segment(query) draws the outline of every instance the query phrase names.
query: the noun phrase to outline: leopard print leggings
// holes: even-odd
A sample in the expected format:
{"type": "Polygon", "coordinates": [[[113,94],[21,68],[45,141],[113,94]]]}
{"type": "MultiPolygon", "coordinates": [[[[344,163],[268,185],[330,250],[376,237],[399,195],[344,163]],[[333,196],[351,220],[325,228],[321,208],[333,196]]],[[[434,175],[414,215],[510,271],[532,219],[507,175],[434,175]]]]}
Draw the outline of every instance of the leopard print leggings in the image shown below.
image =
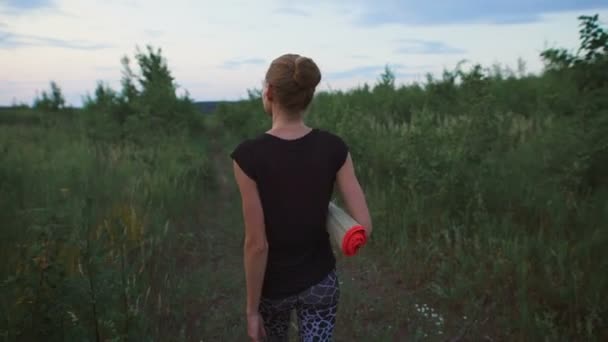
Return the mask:
{"type": "Polygon", "coordinates": [[[298,320],[300,341],[305,342],[320,342],[331,341],[335,324],[338,303],[340,292],[338,279],[335,269],[319,283],[297,295],[278,300],[266,299],[262,298],[260,306],[260,312],[264,321],[269,342],[279,342],[288,341],[288,334],[291,312],[295,308],[298,320]]]}

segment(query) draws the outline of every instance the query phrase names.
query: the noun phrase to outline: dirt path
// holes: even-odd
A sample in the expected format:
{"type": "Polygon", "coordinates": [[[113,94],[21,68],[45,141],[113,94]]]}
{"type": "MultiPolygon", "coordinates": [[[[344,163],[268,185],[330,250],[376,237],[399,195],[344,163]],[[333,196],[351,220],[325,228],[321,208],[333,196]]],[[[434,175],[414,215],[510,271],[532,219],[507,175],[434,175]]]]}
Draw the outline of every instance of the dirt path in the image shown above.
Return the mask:
{"type": "Polygon", "coordinates": [[[217,183],[217,188],[212,198],[205,199],[201,206],[205,207],[207,214],[206,224],[208,228],[204,238],[207,242],[209,270],[209,295],[205,301],[207,310],[198,341],[246,341],[246,331],[243,312],[245,303],[245,286],[242,268],[242,224],[237,190],[232,178],[231,162],[228,151],[218,133],[211,134],[216,138],[211,139],[210,157],[217,183]]]}

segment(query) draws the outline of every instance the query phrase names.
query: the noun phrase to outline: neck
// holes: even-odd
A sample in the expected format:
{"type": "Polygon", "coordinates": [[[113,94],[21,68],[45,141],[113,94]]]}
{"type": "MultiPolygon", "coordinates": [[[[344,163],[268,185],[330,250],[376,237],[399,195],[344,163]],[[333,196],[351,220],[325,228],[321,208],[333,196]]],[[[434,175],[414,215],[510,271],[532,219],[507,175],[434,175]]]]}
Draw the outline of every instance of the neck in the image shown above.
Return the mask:
{"type": "Polygon", "coordinates": [[[273,110],[272,122],[272,126],[271,130],[290,129],[304,128],[306,126],[301,115],[295,114],[287,113],[279,109],[280,110],[273,110]]]}

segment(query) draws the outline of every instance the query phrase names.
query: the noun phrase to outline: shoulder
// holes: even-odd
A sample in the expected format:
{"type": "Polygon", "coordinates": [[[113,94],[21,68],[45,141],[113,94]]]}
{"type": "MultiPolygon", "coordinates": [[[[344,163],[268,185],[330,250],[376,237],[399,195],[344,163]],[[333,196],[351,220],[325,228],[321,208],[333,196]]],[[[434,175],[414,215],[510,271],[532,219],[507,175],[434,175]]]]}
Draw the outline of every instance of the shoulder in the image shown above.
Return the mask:
{"type": "Polygon", "coordinates": [[[344,149],[348,149],[348,147],[347,143],[344,138],[343,138],[339,135],[330,131],[323,129],[317,129],[319,135],[323,141],[324,143],[342,150],[344,149]]]}
{"type": "Polygon", "coordinates": [[[263,143],[265,135],[261,134],[252,138],[248,138],[238,143],[231,153],[230,155],[233,159],[243,154],[248,154],[252,153],[263,143]]]}
{"type": "Polygon", "coordinates": [[[257,180],[258,172],[258,166],[259,162],[258,157],[263,154],[258,152],[260,146],[264,141],[264,135],[260,135],[254,138],[246,139],[239,143],[230,154],[230,156],[235,163],[253,180],[257,180]]]}
{"type": "Polygon", "coordinates": [[[333,132],[323,129],[318,128],[316,129],[319,135],[320,136],[324,139],[328,141],[330,141],[338,143],[345,143],[345,140],[339,135],[333,132]]]}
{"type": "Polygon", "coordinates": [[[344,139],[339,135],[330,131],[321,129],[317,129],[324,149],[329,153],[331,159],[331,163],[333,166],[333,170],[337,172],[344,164],[348,156],[349,152],[349,147],[344,139]]]}

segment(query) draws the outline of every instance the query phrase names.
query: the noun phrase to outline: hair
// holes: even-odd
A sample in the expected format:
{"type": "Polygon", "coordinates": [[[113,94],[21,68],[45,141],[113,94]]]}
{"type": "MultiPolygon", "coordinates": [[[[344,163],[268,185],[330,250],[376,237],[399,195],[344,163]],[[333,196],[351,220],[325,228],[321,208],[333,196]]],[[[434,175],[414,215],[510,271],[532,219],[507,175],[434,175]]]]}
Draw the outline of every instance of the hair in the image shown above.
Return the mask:
{"type": "Polygon", "coordinates": [[[271,64],[266,74],[266,82],[272,86],[274,97],[279,104],[287,110],[291,112],[300,112],[306,109],[312,100],[316,87],[320,83],[321,77],[320,70],[312,59],[295,54],[285,54],[275,59],[271,64]]]}

